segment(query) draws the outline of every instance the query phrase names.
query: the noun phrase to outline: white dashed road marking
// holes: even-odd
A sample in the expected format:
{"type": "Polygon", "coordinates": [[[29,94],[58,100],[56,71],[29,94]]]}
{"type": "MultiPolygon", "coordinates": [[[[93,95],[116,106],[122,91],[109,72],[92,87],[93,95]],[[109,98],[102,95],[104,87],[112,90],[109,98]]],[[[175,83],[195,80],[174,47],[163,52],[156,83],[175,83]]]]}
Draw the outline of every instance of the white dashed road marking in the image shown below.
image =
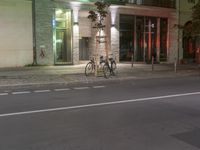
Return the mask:
{"type": "Polygon", "coordinates": [[[37,93],[44,93],[52,91],[50,90],[37,90],[33,92],[37,93]]]}
{"type": "Polygon", "coordinates": [[[0,96],[5,96],[10,94],[15,95],[25,94],[36,93],[41,93],[54,92],[52,91],[56,92],[75,90],[80,90],[91,89],[95,89],[104,88],[106,87],[102,85],[100,86],[85,87],[79,87],[69,88],[55,89],[49,90],[49,89],[30,91],[16,91],[18,92],[12,91],[14,92],[10,91],[5,91],[2,93],[0,93],[0,96]]]}
{"type": "Polygon", "coordinates": [[[89,87],[75,87],[72,89],[76,90],[80,90],[89,89],[89,87]]]}
{"type": "Polygon", "coordinates": [[[105,86],[93,86],[94,89],[103,88],[105,88],[105,86]]]}
{"type": "Polygon", "coordinates": [[[0,93],[0,96],[4,96],[9,94],[8,93],[0,93]]]}
{"type": "Polygon", "coordinates": [[[12,92],[13,95],[24,94],[28,94],[32,92],[28,91],[22,91],[20,92],[12,92]]]}
{"type": "Polygon", "coordinates": [[[66,88],[62,89],[55,89],[53,90],[57,92],[60,91],[68,91],[72,89],[69,88],[66,88]]]}

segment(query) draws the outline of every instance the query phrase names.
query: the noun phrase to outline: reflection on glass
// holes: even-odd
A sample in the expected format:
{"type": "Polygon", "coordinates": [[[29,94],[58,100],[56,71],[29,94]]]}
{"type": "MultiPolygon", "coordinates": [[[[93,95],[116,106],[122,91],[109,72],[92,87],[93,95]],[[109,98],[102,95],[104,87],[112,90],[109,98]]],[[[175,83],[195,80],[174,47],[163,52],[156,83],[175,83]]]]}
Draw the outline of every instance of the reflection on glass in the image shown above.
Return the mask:
{"type": "Polygon", "coordinates": [[[56,57],[57,62],[62,62],[67,60],[66,56],[67,58],[66,52],[65,50],[67,49],[66,44],[66,32],[61,30],[57,30],[59,31],[56,31],[56,53],[57,59],[56,57]]]}
{"type": "Polygon", "coordinates": [[[137,16],[136,19],[136,34],[137,32],[136,37],[136,46],[137,44],[136,48],[137,46],[136,52],[137,50],[136,55],[137,53],[136,60],[137,61],[143,61],[144,59],[144,17],[141,17],[137,16]]]}
{"type": "Polygon", "coordinates": [[[145,30],[146,36],[144,37],[146,37],[145,41],[147,45],[146,54],[146,61],[151,61],[151,60],[153,56],[155,60],[156,59],[156,55],[157,51],[156,47],[157,33],[157,18],[151,17],[146,17],[145,22],[145,30]]]}
{"type": "Polygon", "coordinates": [[[130,61],[131,59],[131,54],[133,53],[134,49],[134,16],[128,15],[121,15],[120,18],[120,60],[123,61],[130,61]]]}
{"type": "Polygon", "coordinates": [[[120,15],[120,60],[122,61],[126,60],[130,61],[131,55],[133,51],[134,53],[134,60],[136,61],[140,61],[151,62],[152,56],[154,56],[155,62],[157,58],[162,58],[159,60],[164,61],[168,60],[167,59],[167,41],[168,27],[168,23],[166,18],[161,18],[142,16],[124,15],[120,15]],[[160,24],[160,29],[158,29],[158,24],[160,24]],[[161,54],[158,57],[157,54],[161,54]]]}
{"type": "Polygon", "coordinates": [[[168,23],[167,18],[161,18],[160,21],[160,60],[162,61],[166,61],[167,59],[167,40],[168,26],[167,28],[168,23]]]}
{"type": "Polygon", "coordinates": [[[57,9],[55,12],[55,47],[55,63],[57,64],[70,63],[72,62],[71,55],[71,39],[72,41],[71,34],[71,12],[68,10],[57,9]]]}

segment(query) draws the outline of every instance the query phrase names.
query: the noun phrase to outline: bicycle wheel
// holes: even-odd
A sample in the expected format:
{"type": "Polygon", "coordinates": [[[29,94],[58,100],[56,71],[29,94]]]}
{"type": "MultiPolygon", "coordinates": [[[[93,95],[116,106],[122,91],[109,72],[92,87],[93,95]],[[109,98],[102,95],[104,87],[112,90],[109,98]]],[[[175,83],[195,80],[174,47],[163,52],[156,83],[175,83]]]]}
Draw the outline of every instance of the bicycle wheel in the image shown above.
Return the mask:
{"type": "Polygon", "coordinates": [[[94,71],[94,63],[90,62],[86,65],[85,70],[85,75],[87,76],[91,75],[94,71]]]}
{"type": "Polygon", "coordinates": [[[112,70],[112,75],[116,75],[116,70],[117,68],[116,63],[117,62],[113,61],[111,66],[112,70]]]}
{"type": "Polygon", "coordinates": [[[106,63],[103,67],[103,71],[104,75],[105,78],[109,78],[110,76],[110,70],[108,65],[106,63]]]}

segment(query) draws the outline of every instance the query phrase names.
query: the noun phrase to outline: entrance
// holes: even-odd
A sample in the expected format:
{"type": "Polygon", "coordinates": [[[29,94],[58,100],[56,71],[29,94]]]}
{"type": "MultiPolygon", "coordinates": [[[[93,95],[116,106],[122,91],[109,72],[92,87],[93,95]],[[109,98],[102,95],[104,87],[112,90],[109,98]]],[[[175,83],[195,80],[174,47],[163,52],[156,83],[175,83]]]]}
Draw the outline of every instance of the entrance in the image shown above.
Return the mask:
{"type": "Polygon", "coordinates": [[[72,64],[72,47],[71,40],[72,42],[71,31],[71,11],[69,10],[56,9],[55,12],[54,32],[54,56],[55,64],[72,64]]]}
{"type": "Polygon", "coordinates": [[[82,37],[79,41],[79,59],[82,60],[89,60],[89,38],[87,37],[82,37]]]}

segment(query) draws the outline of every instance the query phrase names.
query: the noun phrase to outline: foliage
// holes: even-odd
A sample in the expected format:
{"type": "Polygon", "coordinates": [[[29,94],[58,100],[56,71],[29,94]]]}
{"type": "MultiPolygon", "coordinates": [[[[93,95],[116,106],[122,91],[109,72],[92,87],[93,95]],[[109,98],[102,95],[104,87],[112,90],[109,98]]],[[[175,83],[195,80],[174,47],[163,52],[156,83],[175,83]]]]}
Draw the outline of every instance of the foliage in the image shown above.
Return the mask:
{"type": "Polygon", "coordinates": [[[192,13],[192,31],[195,36],[200,34],[200,0],[198,0],[197,4],[192,8],[193,12],[192,13]]]}
{"type": "Polygon", "coordinates": [[[104,21],[108,13],[107,10],[110,5],[108,3],[104,2],[99,2],[99,1],[95,3],[96,8],[97,10],[95,11],[91,10],[89,11],[89,15],[88,17],[91,21],[95,23],[94,28],[104,28],[105,26],[104,24],[103,26],[103,21],[104,21]]]}

